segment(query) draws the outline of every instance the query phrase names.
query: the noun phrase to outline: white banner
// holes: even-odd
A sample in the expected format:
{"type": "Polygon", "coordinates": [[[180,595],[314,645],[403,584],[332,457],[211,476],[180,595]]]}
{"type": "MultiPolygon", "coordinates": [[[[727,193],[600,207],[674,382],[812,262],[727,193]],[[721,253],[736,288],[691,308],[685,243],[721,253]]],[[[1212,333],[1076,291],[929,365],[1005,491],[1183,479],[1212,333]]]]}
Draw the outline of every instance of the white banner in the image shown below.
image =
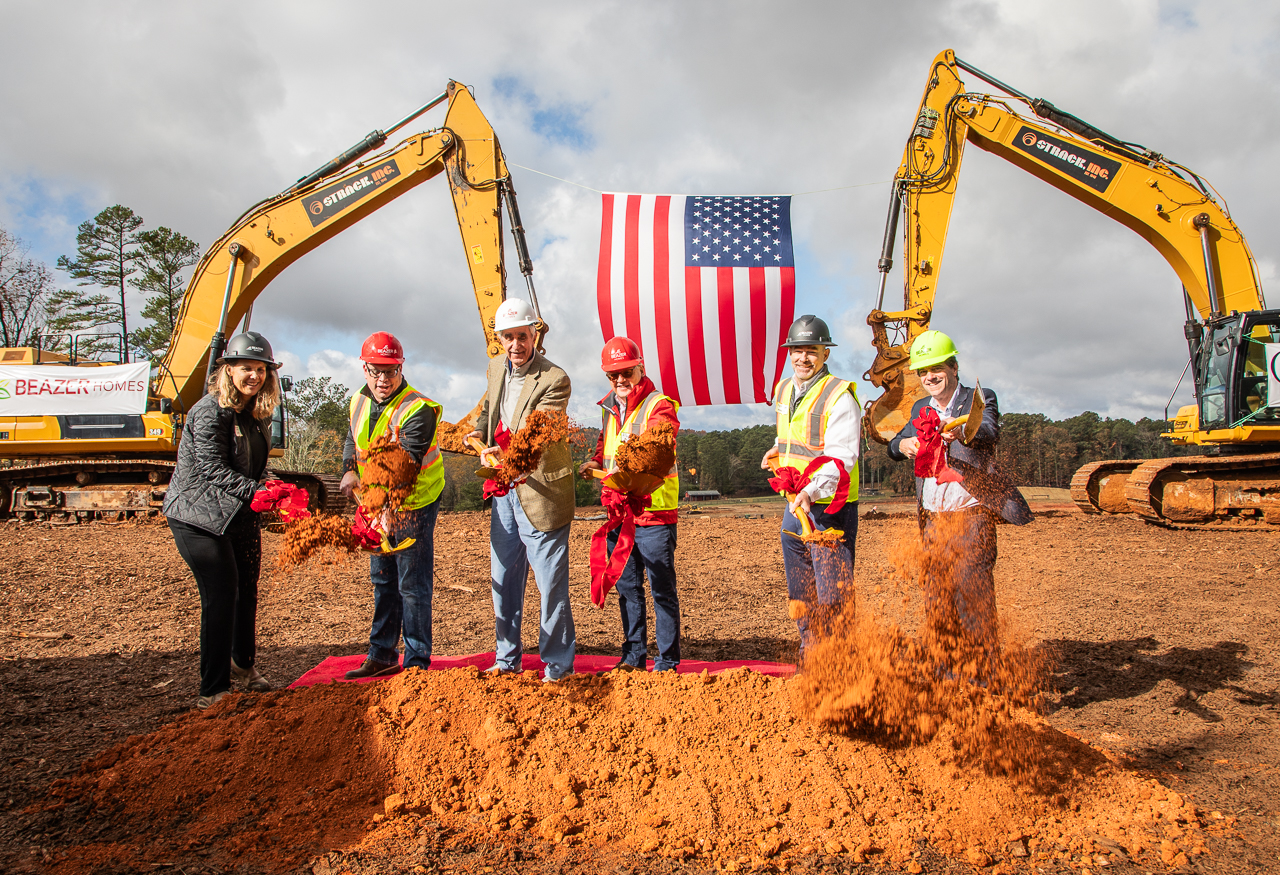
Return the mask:
{"type": "Polygon", "coordinates": [[[1267,366],[1267,384],[1268,388],[1267,407],[1280,407],[1280,343],[1264,344],[1265,352],[1265,359],[1267,366]]]}
{"type": "Polygon", "coordinates": [[[28,416],[138,414],[145,412],[148,393],[150,365],[147,361],[131,364],[96,367],[78,366],[0,366],[0,416],[28,416]]]}

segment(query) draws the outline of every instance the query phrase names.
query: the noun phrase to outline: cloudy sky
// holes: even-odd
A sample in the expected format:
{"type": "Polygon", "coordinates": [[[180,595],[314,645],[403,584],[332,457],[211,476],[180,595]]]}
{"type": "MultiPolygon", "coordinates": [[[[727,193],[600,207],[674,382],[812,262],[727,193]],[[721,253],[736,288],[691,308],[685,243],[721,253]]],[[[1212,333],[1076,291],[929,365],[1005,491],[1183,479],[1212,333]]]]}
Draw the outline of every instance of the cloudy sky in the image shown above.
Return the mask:
{"type": "MultiPolygon", "coordinates": [[[[540,301],[552,329],[547,352],[574,377],[574,414],[593,423],[592,403],[602,395],[595,290],[601,191],[704,194],[795,194],[792,217],[797,259],[797,313],[816,312],[830,321],[839,343],[832,370],[859,377],[873,358],[865,315],[874,305],[876,262],[889,189],[933,57],[943,48],[1032,96],[1042,97],[1113,134],[1158,150],[1213,181],[1252,245],[1266,288],[1276,282],[1280,229],[1273,212],[1280,198],[1279,6],[1273,2],[1161,2],[1157,0],[816,2],[411,2],[3,2],[0,11],[0,223],[48,263],[74,251],[76,225],[113,203],[126,204],[147,220],[211,245],[244,210],[441,92],[450,78],[467,83],[503,141],[529,234],[540,301]]],[[[971,147],[966,153],[932,325],[956,337],[965,374],[996,390],[1006,411],[1159,417],[1186,360],[1179,282],[1169,266],[1135,234],[995,157],[971,147]]],[[[449,419],[468,410],[483,391],[484,348],[447,188],[437,177],[290,266],[257,301],[253,317],[294,376],[329,375],[352,387],[360,380],[355,354],[369,331],[391,328],[406,342],[411,382],[443,402],[449,419]]],[[[758,406],[685,408],[685,425],[712,429],[770,421],[768,409],[758,406]]],[[[416,130],[440,124],[443,106],[419,120],[416,130]]],[[[524,293],[514,264],[512,293],[524,293]]]]}

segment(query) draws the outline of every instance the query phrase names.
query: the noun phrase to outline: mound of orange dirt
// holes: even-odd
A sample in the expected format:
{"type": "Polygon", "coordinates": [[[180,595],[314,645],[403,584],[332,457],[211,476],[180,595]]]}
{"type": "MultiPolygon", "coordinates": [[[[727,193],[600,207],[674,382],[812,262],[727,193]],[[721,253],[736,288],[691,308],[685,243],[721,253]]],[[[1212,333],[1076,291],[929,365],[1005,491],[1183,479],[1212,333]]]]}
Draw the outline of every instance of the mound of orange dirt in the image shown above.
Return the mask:
{"type": "Polygon", "coordinates": [[[326,850],[371,847],[430,819],[468,842],[520,845],[550,857],[563,845],[580,846],[598,855],[633,854],[692,860],[721,869],[776,866],[813,854],[840,855],[856,862],[874,857],[907,866],[920,839],[971,863],[1023,856],[1029,862],[1128,857],[1151,865],[1195,851],[1200,840],[1195,810],[1175,793],[1113,768],[1100,752],[1023,714],[1018,731],[1035,735],[1040,759],[1028,765],[1035,780],[1001,773],[956,750],[956,731],[944,725],[925,744],[890,746],[858,733],[834,734],[805,719],[793,704],[804,678],[786,682],[739,669],[719,676],[630,673],[574,677],[547,685],[532,674],[498,677],[464,669],[426,672],[412,669],[384,682],[365,685],[329,685],[255,697],[234,695],[202,715],[189,715],[151,735],[138,737],[87,764],[79,776],[53,786],[52,804],[71,806],[84,817],[86,842],[53,862],[65,874],[165,860],[184,849],[207,848],[209,864],[249,863],[280,872],[294,868],[326,850]]]}
{"type": "Polygon", "coordinates": [[[630,473],[646,473],[661,477],[668,475],[675,464],[676,456],[674,428],[670,423],[661,422],[622,443],[617,452],[615,463],[620,470],[630,473]]]}

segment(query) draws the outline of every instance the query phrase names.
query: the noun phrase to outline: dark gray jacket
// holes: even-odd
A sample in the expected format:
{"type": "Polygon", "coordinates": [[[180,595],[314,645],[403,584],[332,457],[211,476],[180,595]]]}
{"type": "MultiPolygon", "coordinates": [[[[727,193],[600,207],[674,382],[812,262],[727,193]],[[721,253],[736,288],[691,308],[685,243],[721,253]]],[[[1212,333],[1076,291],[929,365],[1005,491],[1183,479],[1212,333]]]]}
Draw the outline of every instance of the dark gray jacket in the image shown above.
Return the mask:
{"type": "MultiPolygon", "coordinates": [[[[251,470],[249,436],[237,433],[235,409],[220,407],[215,394],[207,394],[192,407],[186,419],[179,446],[177,463],[163,505],[163,512],[166,516],[218,535],[224,534],[235,516],[250,503],[266,467],[266,455],[257,471],[251,470]]],[[[248,418],[270,446],[270,439],[261,422],[255,418],[248,418]]]]}
{"type": "MultiPolygon", "coordinates": [[[[1020,492],[995,464],[995,447],[1000,433],[998,402],[994,392],[983,388],[984,410],[982,423],[968,447],[957,440],[948,446],[948,464],[964,477],[963,487],[983,505],[996,513],[1007,522],[1022,525],[1032,521],[1033,515],[1020,492]]],[[[911,411],[910,421],[889,443],[888,456],[900,461],[909,458],[898,448],[903,439],[916,436],[915,420],[932,399],[927,397],[916,402],[911,411]]],[[[955,410],[967,411],[972,401],[974,388],[959,385],[955,410]]],[[[921,494],[923,479],[916,477],[916,489],[918,501],[921,494]]]]}

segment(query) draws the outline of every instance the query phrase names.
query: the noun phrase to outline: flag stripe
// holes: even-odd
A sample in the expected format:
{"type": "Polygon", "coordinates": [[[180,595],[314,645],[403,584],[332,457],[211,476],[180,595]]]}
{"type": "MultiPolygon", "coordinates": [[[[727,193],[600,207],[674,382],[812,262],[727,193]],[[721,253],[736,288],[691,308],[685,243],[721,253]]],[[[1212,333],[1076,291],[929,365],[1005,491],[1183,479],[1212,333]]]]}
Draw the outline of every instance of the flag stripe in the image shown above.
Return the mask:
{"type": "Polygon", "coordinates": [[[794,320],[795,302],[795,273],[793,267],[780,269],[781,289],[781,300],[782,306],[778,325],[776,349],[777,357],[772,384],[770,391],[780,382],[786,362],[786,356],[781,345],[785,342],[787,333],[791,324],[794,320]]]}
{"type": "Polygon", "coordinates": [[[686,267],[686,309],[688,321],[688,344],[693,382],[695,405],[708,405],[712,403],[709,386],[709,377],[706,366],[707,356],[705,343],[706,333],[704,329],[701,281],[703,269],[686,267]]]}
{"type": "Polygon", "coordinates": [[[611,253],[613,234],[613,208],[615,195],[607,193],[603,195],[602,226],[597,279],[598,289],[597,302],[602,331],[606,338],[612,338],[615,333],[613,327],[611,302],[609,296],[600,292],[610,287],[611,253]]]}
{"type": "Polygon", "coordinates": [[[640,344],[640,328],[638,284],[639,266],[639,218],[641,197],[632,195],[627,198],[625,225],[625,258],[624,291],[625,335],[640,344]]]}
{"type": "Polygon", "coordinates": [[[766,379],[765,362],[768,345],[767,321],[765,295],[766,271],[762,268],[748,268],[751,321],[751,342],[749,350],[751,357],[750,375],[753,381],[751,398],[756,399],[768,397],[769,392],[764,385],[766,379]]]}
{"type": "Polygon", "coordinates": [[[668,227],[672,197],[660,196],[655,199],[653,219],[653,293],[660,385],[672,388],[664,393],[679,401],[679,391],[673,349],[669,278],[669,234],[668,227]]]}
{"type": "Polygon", "coordinates": [[[716,268],[717,280],[717,297],[719,321],[720,356],[725,397],[725,403],[741,403],[741,396],[738,373],[737,348],[735,325],[734,267],[716,268]]]}
{"type": "Polygon", "coordinates": [[[671,318],[672,368],[676,377],[670,384],[663,382],[663,392],[683,403],[694,403],[693,371],[691,363],[689,328],[685,290],[685,246],[684,219],[687,199],[683,196],[671,196],[668,214],[667,238],[669,259],[665,269],[671,318]]]}

